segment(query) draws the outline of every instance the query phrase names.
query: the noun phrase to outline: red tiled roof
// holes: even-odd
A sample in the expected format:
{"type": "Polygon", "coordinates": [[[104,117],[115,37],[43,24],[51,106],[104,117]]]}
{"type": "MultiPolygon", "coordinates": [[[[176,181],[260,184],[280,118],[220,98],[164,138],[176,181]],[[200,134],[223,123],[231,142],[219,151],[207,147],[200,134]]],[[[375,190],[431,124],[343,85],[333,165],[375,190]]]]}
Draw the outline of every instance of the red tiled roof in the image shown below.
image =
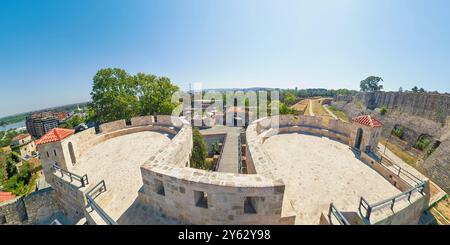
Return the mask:
{"type": "Polygon", "coordinates": [[[38,140],[36,141],[36,145],[45,144],[47,143],[60,141],[64,139],[73,134],[74,134],[74,130],[73,129],[55,128],[48,132],[38,140]]]}
{"type": "Polygon", "coordinates": [[[11,140],[14,141],[18,141],[27,137],[31,135],[29,134],[20,134],[16,136],[11,140]]]}
{"type": "Polygon", "coordinates": [[[0,192],[0,202],[7,201],[15,198],[16,196],[13,194],[9,192],[0,192]]]}
{"type": "Polygon", "coordinates": [[[384,124],[379,120],[369,115],[364,115],[366,116],[361,116],[353,118],[352,121],[352,122],[356,122],[360,124],[374,128],[378,128],[383,127],[384,124]]]}

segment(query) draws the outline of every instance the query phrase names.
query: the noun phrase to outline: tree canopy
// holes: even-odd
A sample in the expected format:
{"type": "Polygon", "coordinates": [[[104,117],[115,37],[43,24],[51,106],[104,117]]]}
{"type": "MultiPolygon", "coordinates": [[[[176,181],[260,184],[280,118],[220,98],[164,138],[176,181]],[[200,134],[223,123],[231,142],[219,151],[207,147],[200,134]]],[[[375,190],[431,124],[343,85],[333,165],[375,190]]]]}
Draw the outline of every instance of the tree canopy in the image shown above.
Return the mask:
{"type": "Polygon", "coordinates": [[[360,90],[364,92],[370,92],[379,91],[383,89],[383,85],[380,85],[379,83],[384,80],[380,77],[374,76],[370,76],[360,82],[360,90]]]}
{"type": "Polygon", "coordinates": [[[86,118],[80,115],[75,115],[70,118],[66,120],[66,121],[59,125],[59,127],[72,129],[76,127],[77,126],[82,123],[86,123],[86,118]]]}
{"type": "Polygon", "coordinates": [[[419,93],[424,93],[427,91],[423,88],[420,88],[420,89],[416,86],[415,85],[412,89],[412,92],[419,93]]]}
{"type": "Polygon", "coordinates": [[[210,166],[207,164],[206,159],[208,155],[208,148],[206,142],[205,142],[203,137],[200,132],[197,128],[192,128],[193,138],[193,146],[191,158],[191,167],[199,169],[209,170],[210,166]]]}
{"type": "Polygon", "coordinates": [[[124,70],[116,68],[100,69],[93,78],[92,102],[89,106],[89,110],[92,115],[92,120],[100,122],[104,122],[124,119],[128,120],[133,116],[143,115],[170,114],[176,106],[171,100],[172,94],[178,90],[178,87],[172,84],[169,78],[139,73],[135,75],[130,75],[124,70]]]}
{"type": "Polygon", "coordinates": [[[295,94],[293,93],[295,92],[287,91],[284,94],[284,102],[288,105],[293,105],[296,101],[297,99],[295,94]]]}

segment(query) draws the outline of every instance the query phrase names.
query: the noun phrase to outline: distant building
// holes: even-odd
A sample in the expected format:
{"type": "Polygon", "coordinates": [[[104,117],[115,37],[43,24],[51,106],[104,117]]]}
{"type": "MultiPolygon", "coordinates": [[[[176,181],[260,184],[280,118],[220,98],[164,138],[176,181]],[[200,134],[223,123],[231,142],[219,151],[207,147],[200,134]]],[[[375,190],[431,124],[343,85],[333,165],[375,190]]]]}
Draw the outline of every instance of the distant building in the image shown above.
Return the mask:
{"type": "Polygon", "coordinates": [[[54,115],[58,120],[60,122],[64,121],[70,117],[70,113],[68,112],[67,112],[63,111],[65,112],[55,112],[54,115]]]}
{"type": "Polygon", "coordinates": [[[28,132],[33,136],[37,138],[41,137],[43,135],[52,129],[57,127],[59,123],[60,122],[64,120],[68,117],[68,113],[64,112],[57,112],[59,113],[51,112],[41,112],[39,113],[34,113],[30,116],[26,118],[26,127],[28,132]]]}
{"type": "Polygon", "coordinates": [[[36,145],[30,134],[20,134],[15,137],[12,140],[11,144],[11,148],[15,150],[16,152],[20,154],[21,157],[26,159],[31,157],[34,152],[36,152],[36,145]]]}

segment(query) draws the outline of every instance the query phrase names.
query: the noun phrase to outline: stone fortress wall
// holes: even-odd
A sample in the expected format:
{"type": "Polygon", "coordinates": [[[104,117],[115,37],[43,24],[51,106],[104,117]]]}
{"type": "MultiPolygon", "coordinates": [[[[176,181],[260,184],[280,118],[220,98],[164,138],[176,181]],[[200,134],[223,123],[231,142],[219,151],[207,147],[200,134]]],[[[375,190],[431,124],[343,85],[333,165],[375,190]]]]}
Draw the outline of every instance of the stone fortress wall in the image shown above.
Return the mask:
{"type": "Polygon", "coordinates": [[[450,95],[446,94],[404,92],[403,92],[368,92],[364,93],[359,93],[355,96],[355,100],[364,103],[368,108],[373,109],[379,107],[385,106],[389,109],[395,109],[405,113],[425,118],[444,124],[450,115],[450,95]]]}
{"type": "Polygon", "coordinates": [[[417,165],[418,170],[435,182],[446,192],[450,192],[450,132],[450,94],[425,93],[399,92],[360,92],[350,100],[343,100],[337,96],[334,105],[343,110],[351,117],[363,114],[377,114],[384,122],[383,136],[393,143],[413,156],[419,158],[417,165]],[[427,151],[420,151],[414,148],[414,143],[423,136],[429,137],[432,141],[432,144],[438,146],[436,150],[429,156],[427,156],[427,151]],[[391,136],[391,132],[396,127],[401,127],[405,130],[401,140],[391,136]],[[388,113],[380,116],[379,109],[371,110],[367,110],[381,107],[386,106],[388,113]]]}
{"type": "Polygon", "coordinates": [[[190,125],[185,124],[175,138],[172,139],[172,144],[142,166],[141,169],[144,185],[139,194],[140,202],[151,207],[166,216],[174,218],[185,224],[294,224],[295,216],[287,212],[283,212],[284,183],[280,180],[276,180],[267,176],[257,174],[251,175],[213,172],[196,169],[189,167],[189,159],[192,148],[192,134],[190,125]]]}
{"type": "Polygon", "coordinates": [[[55,191],[51,188],[46,188],[33,193],[24,197],[20,197],[5,203],[0,206],[0,217],[3,217],[6,225],[24,225],[47,224],[51,223],[53,214],[63,211],[55,195],[55,191]]]}
{"type": "MultiPolygon", "coordinates": [[[[65,171],[70,172],[72,168],[76,166],[78,158],[89,149],[98,144],[112,138],[128,134],[145,131],[155,131],[166,132],[172,134],[177,134],[176,130],[172,127],[163,126],[158,124],[153,124],[154,120],[152,116],[146,117],[137,117],[132,119],[129,126],[124,120],[120,120],[100,125],[100,133],[96,133],[95,128],[91,128],[71,136],[61,141],[39,145],[39,150],[41,153],[41,161],[46,179],[51,185],[55,191],[55,194],[66,213],[69,222],[75,223],[86,216],[86,199],[85,194],[97,184],[99,180],[90,180],[88,175],[84,185],[75,177],[71,179],[69,175],[53,169],[53,164],[57,163],[60,168],[65,171]]],[[[159,120],[163,123],[169,119],[163,118],[159,120]]]]}
{"type": "MultiPolygon", "coordinates": [[[[406,173],[395,172],[395,170],[389,168],[361,149],[376,149],[372,145],[377,145],[380,132],[378,131],[371,132],[369,128],[359,124],[349,123],[324,117],[297,116],[289,115],[283,115],[278,118],[264,118],[256,121],[247,128],[246,134],[248,145],[248,149],[247,154],[251,156],[248,167],[250,173],[266,173],[270,175],[271,160],[264,151],[262,145],[267,138],[277,134],[281,134],[299,132],[317,135],[330,138],[353,147],[355,143],[356,132],[359,128],[363,128],[363,133],[360,156],[361,161],[371,167],[398,189],[404,193],[414,188],[417,183],[411,181],[411,177],[406,173]]],[[[367,223],[376,224],[418,224],[422,212],[427,208],[429,196],[429,181],[425,179],[424,184],[425,186],[423,194],[417,193],[407,202],[403,202],[395,207],[394,211],[391,210],[389,205],[377,211],[378,213],[367,223]]]]}
{"type": "MultiPolygon", "coordinates": [[[[191,168],[189,161],[192,149],[192,129],[189,123],[181,118],[166,116],[157,116],[156,118],[150,117],[133,118],[130,123],[121,120],[101,125],[99,135],[92,129],[73,135],[60,142],[42,145],[43,166],[46,177],[56,191],[56,195],[67,214],[75,220],[86,217],[88,224],[107,224],[99,215],[86,210],[86,193],[98,184],[99,180],[91,180],[83,186],[78,182],[71,180],[67,176],[51,169],[51,163],[57,161],[61,167],[68,171],[77,164],[76,159],[92,146],[109,139],[123,135],[148,130],[167,132],[173,135],[169,144],[161,149],[141,166],[143,185],[138,194],[138,202],[163,216],[176,220],[183,224],[295,224],[295,213],[291,205],[284,200],[285,183],[271,174],[271,160],[261,146],[264,140],[275,134],[301,131],[331,138],[346,144],[354,144],[353,136],[359,127],[337,120],[318,117],[294,116],[284,116],[261,119],[252,123],[247,129],[246,136],[248,145],[246,154],[248,174],[237,174],[207,171],[191,168]],[[57,151],[55,154],[47,156],[44,151],[57,151]],[[280,125],[278,130],[273,125],[280,125]]],[[[384,215],[376,222],[388,222],[387,219],[394,219],[397,214],[404,213],[401,220],[411,222],[413,213],[408,211],[411,205],[407,205],[399,212],[384,215]]],[[[399,188],[406,189],[408,185],[401,177],[384,169],[377,171],[384,176],[393,180],[399,188]]],[[[363,137],[361,149],[365,149],[376,140],[372,132],[367,128],[363,137]]],[[[367,163],[371,158],[362,151],[361,157],[367,163]]],[[[372,161],[372,167],[382,169],[378,162],[372,161]]]]}
{"type": "Polygon", "coordinates": [[[158,116],[154,119],[146,118],[133,118],[130,126],[123,120],[107,123],[100,126],[100,133],[96,134],[94,129],[90,129],[71,136],[59,142],[41,145],[41,151],[51,153],[56,150],[56,154],[43,155],[43,166],[46,177],[53,187],[60,202],[68,217],[75,222],[85,217],[89,224],[106,224],[99,216],[86,209],[87,202],[85,194],[99,182],[90,180],[84,187],[79,182],[71,180],[65,175],[52,169],[52,164],[57,161],[59,166],[69,172],[77,163],[76,159],[92,146],[104,141],[121,135],[148,130],[168,132],[174,135],[170,144],[159,151],[157,155],[153,156],[141,167],[143,186],[139,192],[139,198],[140,202],[168,217],[176,218],[180,223],[195,224],[294,224],[295,216],[285,211],[282,216],[284,185],[282,181],[259,175],[251,175],[211,172],[190,168],[189,161],[192,149],[192,130],[187,121],[169,116],[158,116]],[[249,213],[245,209],[246,204],[252,207],[249,213]],[[72,150],[68,150],[70,143],[72,150]]]}

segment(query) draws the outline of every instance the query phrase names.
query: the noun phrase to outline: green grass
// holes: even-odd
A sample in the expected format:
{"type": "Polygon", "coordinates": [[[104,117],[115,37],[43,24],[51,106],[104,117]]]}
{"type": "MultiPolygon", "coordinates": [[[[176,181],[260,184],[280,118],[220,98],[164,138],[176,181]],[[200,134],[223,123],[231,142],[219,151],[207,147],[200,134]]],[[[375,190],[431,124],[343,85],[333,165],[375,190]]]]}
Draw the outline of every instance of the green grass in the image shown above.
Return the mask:
{"type": "Polygon", "coordinates": [[[415,168],[416,168],[416,163],[418,159],[416,157],[412,156],[408,153],[396,145],[390,142],[387,142],[386,139],[382,138],[381,137],[380,142],[381,144],[385,145],[388,149],[405,162],[411,166],[415,168]]]}
{"type": "Polygon", "coordinates": [[[349,122],[348,117],[345,112],[344,112],[340,110],[335,106],[329,106],[328,109],[335,115],[340,119],[346,122],[349,122]]]}
{"type": "Polygon", "coordinates": [[[329,116],[328,112],[323,108],[321,103],[317,100],[312,100],[312,110],[316,117],[317,116],[329,116]]]}

